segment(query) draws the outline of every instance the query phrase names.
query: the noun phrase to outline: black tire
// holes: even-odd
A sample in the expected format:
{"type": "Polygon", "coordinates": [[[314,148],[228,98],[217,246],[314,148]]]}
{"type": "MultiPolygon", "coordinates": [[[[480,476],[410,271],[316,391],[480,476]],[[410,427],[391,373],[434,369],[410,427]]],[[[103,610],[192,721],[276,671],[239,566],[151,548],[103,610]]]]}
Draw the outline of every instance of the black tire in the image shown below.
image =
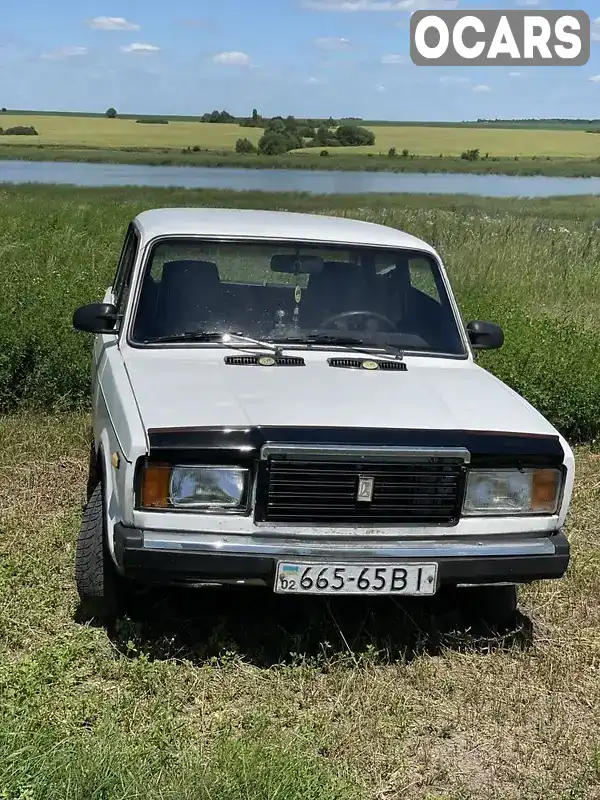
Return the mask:
{"type": "Polygon", "coordinates": [[[495,628],[504,628],[514,626],[517,620],[518,604],[517,587],[512,585],[485,586],[465,587],[460,590],[461,604],[463,611],[477,620],[495,628]]]}
{"type": "Polygon", "coordinates": [[[95,619],[103,623],[112,623],[119,617],[122,610],[123,598],[122,580],[115,567],[106,543],[103,488],[100,482],[94,489],[84,510],[76,548],[75,573],[77,587],[84,616],[95,619]]]}

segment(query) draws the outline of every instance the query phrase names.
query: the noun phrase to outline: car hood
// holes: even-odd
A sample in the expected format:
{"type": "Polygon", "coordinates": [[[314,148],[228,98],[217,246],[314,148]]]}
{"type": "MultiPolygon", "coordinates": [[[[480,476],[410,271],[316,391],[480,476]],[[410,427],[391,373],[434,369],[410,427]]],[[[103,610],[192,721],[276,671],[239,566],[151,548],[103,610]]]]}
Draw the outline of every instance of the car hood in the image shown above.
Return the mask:
{"type": "Polygon", "coordinates": [[[372,427],[403,429],[438,429],[507,432],[556,435],[555,429],[528,403],[489,373],[470,361],[409,356],[406,360],[408,371],[369,371],[329,367],[326,352],[302,353],[307,362],[305,367],[230,366],[224,363],[222,351],[172,349],[163,351],[129,350],[124,358],[144,427],[148,429],[164,428],[261,426],[372,427]]]}

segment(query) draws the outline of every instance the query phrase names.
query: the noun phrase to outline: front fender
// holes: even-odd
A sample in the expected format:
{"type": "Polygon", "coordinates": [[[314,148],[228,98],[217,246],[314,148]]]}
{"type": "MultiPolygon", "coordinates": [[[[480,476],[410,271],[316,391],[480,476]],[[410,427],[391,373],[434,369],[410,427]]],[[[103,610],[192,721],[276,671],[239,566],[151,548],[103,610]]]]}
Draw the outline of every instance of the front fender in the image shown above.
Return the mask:
{"type": "Polygon", "coordinates": [[[103,477],[108,548],[114,559],[114,526],[118,522],[128,525],[133,524],[134,487],[134,473],[137,460],[148,452],[148,442],[133,392],[118,346],[115,341],[106,346],[104,357],[101,362],[98,379],[98,390],[94,410],[94,440],[103,477]]]}
{"type": "Polygon", "coordinates": [[[559,515],[559,527],[564,527],[572,499],[575,475],[575,460],[573,452],[567,441],[561,436],[559,436],[560,442],[564,452],[564,464],[566,468],[566,473],[565,484],[563,490],[563,495],[559,515]]]}

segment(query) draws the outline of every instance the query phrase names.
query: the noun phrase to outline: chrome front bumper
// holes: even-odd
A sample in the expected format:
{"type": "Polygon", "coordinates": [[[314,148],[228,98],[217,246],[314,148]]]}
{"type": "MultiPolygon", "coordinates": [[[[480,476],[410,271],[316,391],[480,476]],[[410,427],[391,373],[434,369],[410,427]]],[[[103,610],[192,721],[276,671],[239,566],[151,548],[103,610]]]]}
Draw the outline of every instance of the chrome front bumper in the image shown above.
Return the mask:
{"type": "Polygon", "coordinates": [[[115,529],[115,555],[119,569],[126,575],[153,582],[166,583],[233,583],[257,582],[272,585],[277,561],[282,559],[334,563],[358,562],[368,564],[393,561],[403,563],[425,559],[439,563],[440,582],[447,584],[521,582],[562,577],[568,566],[570,555],[569,543],[562,532],[520,535],[450,538],[423,540],[370,541],[364,538],[350,541],[257,537],[135,529],[116,524],[115,529]]]}

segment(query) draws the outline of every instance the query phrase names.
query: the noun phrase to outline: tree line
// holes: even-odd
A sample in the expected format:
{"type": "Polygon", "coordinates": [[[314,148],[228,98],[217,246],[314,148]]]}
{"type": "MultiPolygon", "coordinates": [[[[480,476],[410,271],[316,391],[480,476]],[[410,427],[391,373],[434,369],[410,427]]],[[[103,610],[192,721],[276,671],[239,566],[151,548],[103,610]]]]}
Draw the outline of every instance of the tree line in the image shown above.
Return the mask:
{"type": "Polygon", "coordinates": [[[278,155],[304,147],[314,147],[327,148],[371,145],[375,145],[375,133],[356,124],[341,124],[332,118],[325,120],[306,119],[300,120],[292,116],[284,117],[278,116],[264,120],[254,108],[252,117],[239,123],[243,127],[263,128],[264,132],[257,145],[247,138],[239,138],[236,144],[236,153],[259,153],[265,155],[278,155]]]}

